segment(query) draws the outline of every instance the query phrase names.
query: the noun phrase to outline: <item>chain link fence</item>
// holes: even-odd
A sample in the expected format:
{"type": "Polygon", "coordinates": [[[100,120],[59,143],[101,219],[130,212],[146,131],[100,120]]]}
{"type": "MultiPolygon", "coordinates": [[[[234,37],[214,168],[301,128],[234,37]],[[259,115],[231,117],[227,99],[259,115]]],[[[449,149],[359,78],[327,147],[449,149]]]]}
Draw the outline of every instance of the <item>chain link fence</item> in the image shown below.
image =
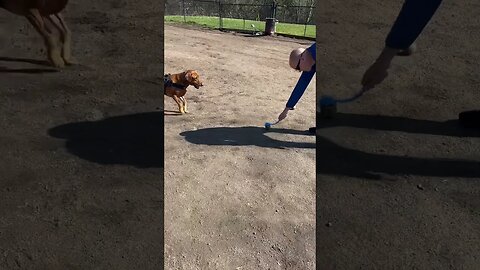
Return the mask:
{"type": "Polygon", "coordinates": [[[303,36],[307,36],[307,27],[315,26],[314,15],[315,6],[295,6],[279,5],[274,2],[267,2],[251,4],[245,3],[229,3],[224,1],[214,0],[182,0],[178,1],[170,0],[165,1],[165,16],[182,16],[185,23],[189,22],[191,17],[204,17],[215,18],[219,21],[216,24],[216,28],[220,29],[233,29],[254,30],[249,22],[256,21],[259,25],[263,26],[267,18],[274,18],[277,22],[282,23],[300,25],[304,26],[303,36]],[[236,25],[232,28],[232,25],[228,23],[228,19],[238,19],[243,21],[243,26],[236,25]]]}

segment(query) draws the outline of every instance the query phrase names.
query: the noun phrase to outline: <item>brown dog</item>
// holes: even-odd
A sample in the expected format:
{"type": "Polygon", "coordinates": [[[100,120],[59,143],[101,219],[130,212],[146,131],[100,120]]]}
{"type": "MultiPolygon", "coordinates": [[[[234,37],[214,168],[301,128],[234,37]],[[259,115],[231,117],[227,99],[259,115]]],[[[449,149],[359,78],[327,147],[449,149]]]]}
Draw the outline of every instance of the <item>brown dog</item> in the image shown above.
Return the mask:
{"type": "Polygon", "coordinates": [[[71,33],[60,13],[66,6],[69,0],[0,0],[0,7],[18,15],[25,16],[44,40],[47,50],[48,59],[56,67],[63,67],[67,64],[72,64],[71,55],[71,33]],[[60,34],[60,42],[56,40],[52,30],[48,25],[49,23],[59,30],[60,34]]]}
{"type": "Polygon", "coordinates": [[[182,73],[174,74],[168,74],[164,75],[164,95],[168,96],[173,98],[177,104],[179,108],[179,113],[188,113],[187,108],[187,102],[185,98],[188,86],[192,85],[197,89],[204,85],[200,80],[198,72],[194,70],[188,70],[182,73]]]}

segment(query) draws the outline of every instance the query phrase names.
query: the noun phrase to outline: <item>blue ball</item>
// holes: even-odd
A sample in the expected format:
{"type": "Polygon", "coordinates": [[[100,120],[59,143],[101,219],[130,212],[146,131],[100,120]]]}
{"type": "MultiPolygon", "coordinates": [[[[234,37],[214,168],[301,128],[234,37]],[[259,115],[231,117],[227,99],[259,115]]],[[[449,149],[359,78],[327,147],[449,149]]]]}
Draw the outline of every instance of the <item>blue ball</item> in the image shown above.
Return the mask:
{"type": "Polygon", "coordinates": [[[323,96],[320,100],[320,105],[334,105],[336,104],[336,100],[332,97],[328,96],[323,96]]]}
{"type": "Polygon", "coordinates": [[[271,123],[266,122],[265,125],[265,127],[267,130],[270,129],[271,125],[271,123]]]}

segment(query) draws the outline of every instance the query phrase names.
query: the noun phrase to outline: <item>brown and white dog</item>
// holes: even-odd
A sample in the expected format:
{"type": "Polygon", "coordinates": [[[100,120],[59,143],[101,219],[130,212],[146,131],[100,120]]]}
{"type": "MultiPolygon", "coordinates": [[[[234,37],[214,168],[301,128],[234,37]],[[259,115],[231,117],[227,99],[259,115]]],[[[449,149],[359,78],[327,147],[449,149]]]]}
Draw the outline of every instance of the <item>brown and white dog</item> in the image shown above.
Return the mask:
{"type": "Polygon", "coordinates": [[[200,80],[199,73],[195,70],[188,70],[182,73],[174,74],[164,74],[164,95],[171,97],[174,99],[178,106],[180,113],[188,113],[187,108],[187,102],[185,97],[187,90],[187,86],[193,85],[197,90],[204,85],[200,80]]]}
{"type": "Polygon", "coordinates": [[[20,16],[25,16],[44,40],[47,51],[48,58],[52,65],[56,67],[63,67],[67,64],[73,64],[71,57],[71,33],[60,13],[66,6],[69,0],[0,0],[0,7],[20,16]],[[52,25],[60,32],[60,41],[54,36],[50,25],[52,25]]]}

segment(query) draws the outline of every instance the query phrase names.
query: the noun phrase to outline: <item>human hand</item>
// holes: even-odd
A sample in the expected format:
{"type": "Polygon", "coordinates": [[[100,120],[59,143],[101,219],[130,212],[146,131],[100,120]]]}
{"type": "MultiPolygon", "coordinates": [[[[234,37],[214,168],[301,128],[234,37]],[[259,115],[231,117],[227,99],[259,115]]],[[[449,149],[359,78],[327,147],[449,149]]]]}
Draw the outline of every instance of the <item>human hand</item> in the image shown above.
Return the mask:
{"type": "Polygon", "coordinates": [[[388,75],[388,70],[390,66],[391,62],[393,58],[398,52],[398,50],[386,47],[382,52],[375,62],[369,67],[363,76],[361,83],[363,86],[364,91],[370,90],[376,86],[376,85],[381,83],[388,75]]]}
{"type": "Polygon", "coordinates": [[[278,116],[278,121],[281,121],[287,117],[288,111],[291,109],[289,108],[285,108],[283,112],[278,116]]]}

